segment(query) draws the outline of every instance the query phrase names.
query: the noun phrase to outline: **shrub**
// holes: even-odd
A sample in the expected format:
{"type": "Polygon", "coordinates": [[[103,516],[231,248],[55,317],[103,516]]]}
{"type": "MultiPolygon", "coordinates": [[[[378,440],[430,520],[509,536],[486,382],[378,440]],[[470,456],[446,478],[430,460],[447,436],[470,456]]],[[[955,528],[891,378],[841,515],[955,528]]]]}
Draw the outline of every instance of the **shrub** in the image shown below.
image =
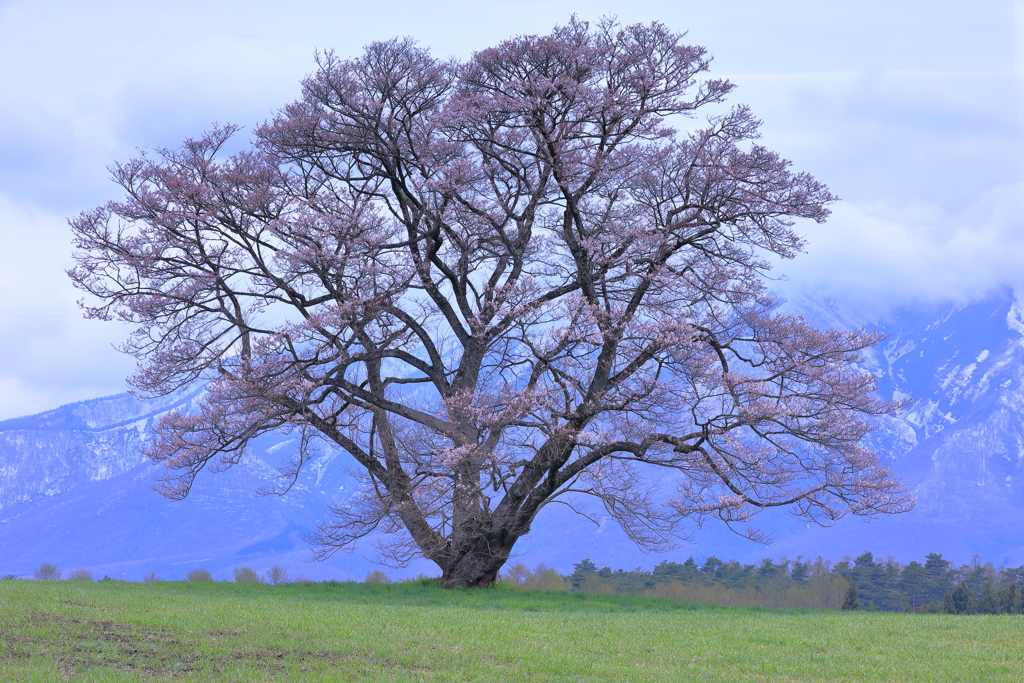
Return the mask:
{"type": "Polygon", "coordinates": [[[365,583],[372,583],[387,584],[391,583],[390,578],[381,570],[374,570],[367,575],[365,579],[365,583]]]}
{"type": "Polygon", "coordinates": [[[91,572],[87,569],[83,568],[72,570],[68,575],[67,580],[72,581],[84,581],[91,582],[94,580],[91,572]]]}
{"type": "Polygon", "coordinates": [[[4,581],[5,580],[14,580],[18,578],[17,575],[13,574],[7,574],[2,577],[4,581]]]}
{"type": "Polygon", "coordinates": [[[46,563],[41,565],[34,571],[33,576],[35,580],[60,580],[62,572],[54,565],[46,563]]]}
{"type": "MultiPolygon", "coordinates": [[[[530,571],[523,562],[519,562],[508,568],[506,573],[502,578],[502,582],[514,587],[526,590],[541,591],[566,591],[570,589],[571,585],[564,577],[555,570],[547,567],[543,564],[539,564],[534,571],[530,571]]],[[[594,575],[600,585],[600,579],[594,575]]]]}
{"type": "Polygon", "coordinates": [[[589,594],[605,594],[610,595],[615,593],[615,587],[603,580],[601,576],[596,573],[592,573],[587,576],[580,585],[579,591],[589,594]]]}
{"type": "MultiPolygon", "coordinates": [[[[440,577],[432,577],[422,572],[410,579],[406,579],[400,582],[402,583],[427,587],[428,586],[440,586],[440,577]]],[[[499,585],[497,583],[493,585],[499,585]]]]}
{"type": "Polygon", "coordinates": [[[151,571],[150,573],[143,578],[144,583],[152,583],[156,582],[161,581],[161,578],[157,575],[155,571],[151,571]]]}
{"type": "Polygon", "coordinates": [[[200,567],[189,571],[185,578],[191,583],[206,582],[212,582],[213,580],[211,573],[205,568],[200,567]]]}
{"type": "Polygon", "coordinates": [[[273,565],[267,572],[267,579],[273,584],[277,584],[288,583],[289,581],[286,570],[278,565],[273,565]]]}
{"type": "Polygon", "coordinates": [[[262,583],[261,577],[258,576],[254,570],[248,567],[243,567],[233,569],[235,583],[253,584],[262,583]]]}
{"type": "Polygon", "coordinates": [[[505,568],[506,572],[501,579],[502,582],[516,588],[524,588],[532,577],[532,573],[523,562],[518,562],[505,568]]]}

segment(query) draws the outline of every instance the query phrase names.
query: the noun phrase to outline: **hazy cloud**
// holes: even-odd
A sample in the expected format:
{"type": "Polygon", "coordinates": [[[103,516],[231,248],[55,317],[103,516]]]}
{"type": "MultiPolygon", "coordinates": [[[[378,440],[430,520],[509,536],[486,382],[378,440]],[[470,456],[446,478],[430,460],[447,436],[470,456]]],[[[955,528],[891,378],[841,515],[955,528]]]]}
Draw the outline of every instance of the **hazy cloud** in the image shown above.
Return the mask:
{"type": "Polygon", "coordinates": [[[111,348],[111,342],[124,337],[129,330],[125,325],[83,320],[75,303],[78,295],[63,271],[70,266],[70,232],[64,218],[0,196],[0,234],[5,242],[0,256],[0,419],[40,411],[62,403],[124,391],[124,378],[131,370],[134,361],[111,348]]]}
{"type": "Polygon", "coordinates": [[[966,208],[952,214],[934,205],[920,204],[897,206],[843,202],[836,205],[832,218],[824,225],[801,226],[808,240],[807,253],[791,261],[776,263],[776,273],[788,277],[774,288],[784,295],[810,294],[829,298],[869,319],[884,316],[894,308],[920,302],[965,301],[982,296],[1000,286],[1011,286],[1024,293],[1024,182],[997,187],[966,208]]]}

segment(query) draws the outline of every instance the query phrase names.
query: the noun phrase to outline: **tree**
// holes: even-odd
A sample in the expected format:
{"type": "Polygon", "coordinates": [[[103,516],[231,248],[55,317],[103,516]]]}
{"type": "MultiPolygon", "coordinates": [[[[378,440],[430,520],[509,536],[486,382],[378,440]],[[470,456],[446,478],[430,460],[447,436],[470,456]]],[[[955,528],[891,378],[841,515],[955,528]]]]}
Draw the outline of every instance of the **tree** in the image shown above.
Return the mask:
{"type": "Polygon", "coordinates": [[[970,603],[972,596],[965,583],[961,580],[957,585],[949,594],[949,598],[946,602],[946,612],[954,614],[962,614],[970,612],[970,603]]]}
{"type": "Polygon", "coordinates": [[[88,569],[80,568],[72,571],[68,574],[67,580],[72,581],[86,581],[90,582],[94,580],[92,573],[88,569]]]}
{"type": "Polygon", "coordinates": [[[588,557],[581,561],[581,562],[574,564],[574,571],[569,577],[571,585],[574,590],[581,590],[582,585],[586,580],[590,576],[597,573],[597,567],[588,557]]]}
{"type": "Polygon", "coordinates": [[[1007,582],[999,591],[999,610],[1001,613],[1014,614],[1018,613],[1018,606],[1017,587],[1015,582],[1011,580],[1007,582]]]}
{"type": "Polygon", "coordinates": [[[257,130],[252,148],[227,157],[221,150],[238,128],[221,127],[174,150],[159,149],[111,169],[127,196],[72,219],[78,265],[69,275],[88,294],[87,317],[128,320],[139,326],[124,347],[141,361],[130,383],[145,395],[163,395],[202,380],[208,383],[195,411],[165,416],[154,428],[146,453],[167,466],[163,495],[183,499],[202,469],[223,470],[241,461],[252,438],[276,430],[294,430],[301,446],[281,472],[284,491],[322,444],[347,453],[363,480],[362,493],[334,507],[315,535],[320,558],[377,531],[393,533],[381,559],[399,565],[421,555],[439,565],[445,586],[488,586],[545,505],[571,496],[594,495],[634,541],[646,547],[668,547],[686,534],[684,522],[717,518],[758,539],[761,533],[747,525],[758,511],[778,506],[825,525],[849,513],[869,516],[908,510],[912,499],[862,442],[876,417],[894,408],[874,396],[874,378],[857,368],[860,352],[879,339],[864,331],[816,330],[800,317],[780,313],[761,282],[773,257],[790,258],[801,250],[795,219],[825,220],[832,197],[826,187],[756,142],[759,124],[747,107],[721,108],[732,83],[701,79],[711,59],[660,24],[621,26],[608,19],[592,25],[574,19],[546,36],[519,36],[461,62],[436,60],[410,39],[371,44],[356,60],[318,54],[318,70],[303,82],[303,96],[257,130]],[[704,124],[690,124],[700,110],[713,111],[704,124]]]}
{"type": "Polygon", "coordinates": [[[366,583],[389,584],[392,582],[383,570],[373,570],[366,575],[364,582],[366,583]]]}
{"type": "Polygon", "coordinates": [[[809,560],[802,563],[798,560],[792,563],[789,579],[799,586],[804,586],[810,578],[811,564],[809,560]]]}
{"type": "Polygon", "coordinates": [[[922,602],[927,590],[928,575],[925,566],[915,561],[911,561],[907,566],[903,568],[900,579],[900,586],[902,593],[906,596],[910,609],[909,611],[916,612],[919,606],[922,602]]]}
{"type": "Polygon", "coordinates": [[[857,610],[860,608],[860,604],[857,586],[851,582],[848,587],[841,607],[842,610],[857,610]]]}
{"type": "Polygon", "coordinates": [[[1001,605],[998,599],[995,583],[990,579],[983,584],[981,596],[978,605],[978,612],[982,614],[999,614],[1001,605]]]}
{"type": "Polygon", "coordinates": [[[54,565],[48,563],[44,563],[34,570],[33,576],[35,580],[60,580],[62,572],[54,565]]]}
{"type": "Polygon", "coordinates": [[[234,579],[236,583],[257,584],[263,582],[260,576],[250,567],[233,568],[234,579]]]}
{"type": "Polygon", "coordinates": [[[187,573],[186,578],[190,583],[196,583],[211,582],[213,581],[212,574],[206,569],[202,567],[197,567],[187,573]]]}
{"type": "Polygon", "coordinates": [[[282,567],[278,565],[273,565],[267,572],[267,578],[271,583],[276,585],[289,582],[287,571],[282,567]]]}
{"type": "Polygon", "coordinates": [[[927,576],[927,589],[926,602],[937,603],[943,602],[943,596],[953,589],[953,573],[950,568],[950,562],[942,558],[941,554],[929,553],[926,557],[926,562],[924,566],[927,576]]]}

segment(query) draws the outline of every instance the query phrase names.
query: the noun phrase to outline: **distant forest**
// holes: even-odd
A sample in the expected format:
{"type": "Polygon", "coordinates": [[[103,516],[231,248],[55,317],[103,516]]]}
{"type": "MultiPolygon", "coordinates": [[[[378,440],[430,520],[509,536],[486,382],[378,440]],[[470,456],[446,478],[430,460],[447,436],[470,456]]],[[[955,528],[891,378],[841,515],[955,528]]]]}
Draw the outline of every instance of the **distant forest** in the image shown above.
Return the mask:
{"type": "Polygon", "coordinates": [[[880,562],[868,551],[855,558],[848,557],[834,564],[826,560],[763,560],[759,566],[710,557],[700,566],[691,558],[682,563],[662,562],[651,571],[599,568],[588,558],[574,565],[574,570],[568,577],[542,565],[531,571],[522,562],[509,567],[502,579],[506,584],[524,589],[560,590],[673,598],[686,601],[726,605],[821,609],[850,609],[931,613],[974,614],[1024,614],[1024,566],[1014,568],[996,567],[975,556],[970,563],[957,567],[937,553],[926,555],[924,563],[913,561],[904,565],[890,558],[880,562]]]}

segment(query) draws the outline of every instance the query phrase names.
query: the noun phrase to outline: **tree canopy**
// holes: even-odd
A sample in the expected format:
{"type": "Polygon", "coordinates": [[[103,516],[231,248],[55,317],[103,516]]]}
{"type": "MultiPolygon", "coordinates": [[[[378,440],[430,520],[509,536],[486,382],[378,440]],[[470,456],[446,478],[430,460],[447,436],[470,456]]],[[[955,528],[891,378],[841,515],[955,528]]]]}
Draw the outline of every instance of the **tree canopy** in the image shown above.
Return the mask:
{"type": "Polygon", "coordinates": [[[876,417],[894,408],[874,395],[874,378],[856,367],[860,352],[878,340],[870,332],[815,329],[800,317],[781,314],[763,284],[770,256],[793,257],[803,245],[792,227],[796,219],[825,220],[833,197],[825,186],[757,143],[759,123],[747,107],[722,105],[733,84],[703,77],[711,58],[663,26],[573,21],[545,36],[516,37],[462,61],[437,59],[410,39],[373,43],[354,60],[321,53],[299,99],[256,130],[251,146],[230,156],[222,150],[239,128],[229,125],[111,168],[126,196],[72,219],[78,265],[69,275],[88,295],[86,315],[131,321],[139,326],[124,347],[141,361],[131,384],[146,394],[166,394],[200,381],[208,382],[196,409],[164,418],[154,429],[147,454],[167,466],[164,495],[184,498],[201,469],[222,470],[241,461],[251,440],[271,430],[296,430],[302,444],[281,472],[286,489],[322,442],[347,453],[365,486],[318,527],[321,557],[379,530],[394,533],[384,555],[399,564],[418,554],[437,563],[447,586],[489,585],[545,504],[571,496],[594,495],[637,543],[660,548],[685,535],[686,523],[715,516],[745,533],[755,512],[778,505],[826,525],[846,514],[871,515],[905,510],[912,501],[862,441],[876,417]]]}

